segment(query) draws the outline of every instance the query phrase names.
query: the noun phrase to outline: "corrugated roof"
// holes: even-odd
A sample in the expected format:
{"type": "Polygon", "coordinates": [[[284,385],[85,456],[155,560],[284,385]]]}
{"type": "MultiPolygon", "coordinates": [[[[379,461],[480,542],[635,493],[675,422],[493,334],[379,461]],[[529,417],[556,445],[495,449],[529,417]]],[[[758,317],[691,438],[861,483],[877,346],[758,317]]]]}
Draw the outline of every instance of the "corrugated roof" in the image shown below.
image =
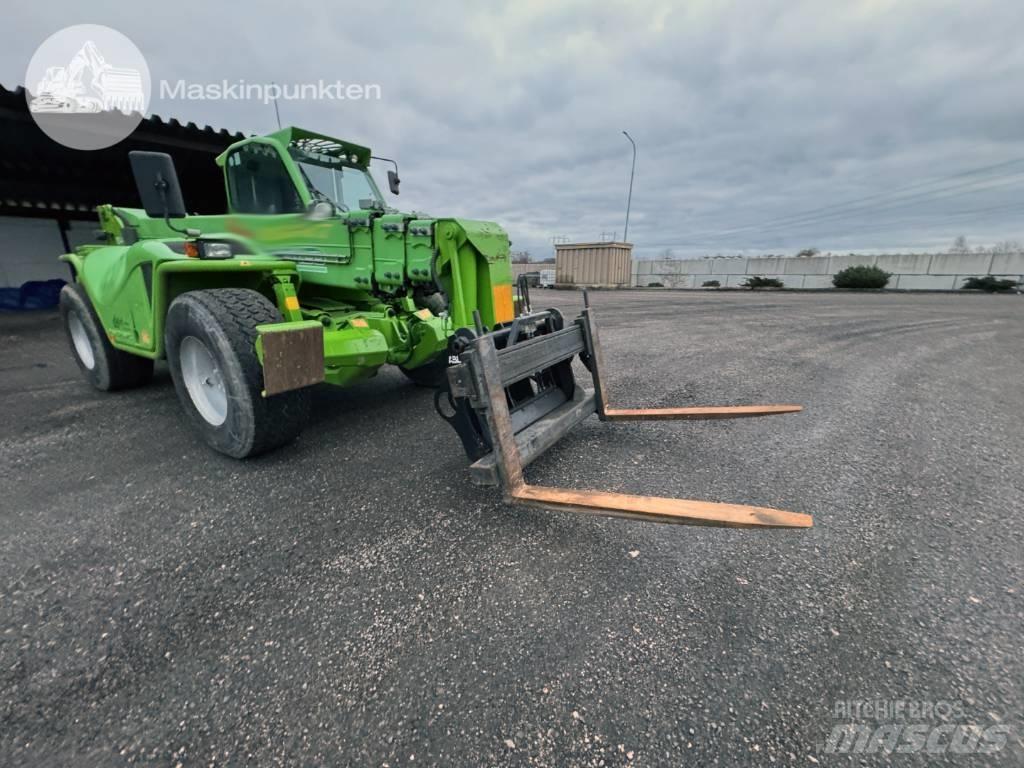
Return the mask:
{"type": "Polygon", "coordinates": [[[72,150],[50,139],[36,124],[29,113],[25,88],[8,89],[0,83],[0,215],[59,216],[67,218],[92,219],[95,206],[106,202],[135,208],[140,205],[128,159],[128,152],[137,149],[167,152],[174,157],[188,209],[204,213],[224,212],[226,205],[222,175],[213,158],[231,144],[245,138],[245,134],[206,126],[200,128],[193,121],[183,124],[175,118],[165,119],[158,115],[145,116],[129,137],[109,148],[91,151],[72,150]]]}

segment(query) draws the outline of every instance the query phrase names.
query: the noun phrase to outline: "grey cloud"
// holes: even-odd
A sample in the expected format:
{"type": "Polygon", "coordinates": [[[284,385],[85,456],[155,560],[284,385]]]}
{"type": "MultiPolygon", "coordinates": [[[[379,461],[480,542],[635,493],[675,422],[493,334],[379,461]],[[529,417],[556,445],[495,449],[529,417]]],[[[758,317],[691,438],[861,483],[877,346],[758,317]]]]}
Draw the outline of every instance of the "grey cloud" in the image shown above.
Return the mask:
{"type": "MultiPolygon", "coordinates": [[[[284,120],[365,143],[401,162],[404,181],[401,207],[493,219],[507,225],[516,246],[547,256],[552,234],[592,240],[602,232],[622,231],[631,148],[619,131],[629,129],[640,145],[630,233],[639,254],[790,251],[810,245],[837,250],[940,247],[962,232],[977,244],[1024,235],[1012,206],[1020,194],[1020,178],[966,195],[931,196],[914,205],[867,208],[780,228],[753,225],[1024,155],[1019,88],[1024,76],[1024,50],[1017,43],[1024,7],[1018,0],[983,0],[971,3],[869,2],[844,4],[782,0],[755,3],[585,2],[308,4],[231,6],[186,1],[158,10],[95,2],[87,20],[70,1],[19,10],[1,33],[0,81],[18,85],[34,47],[59,26],[85,20],[112,25],[131,37],[148,57],[153,76],[166,79],[301,82],[320,78],[381,84],[381,102],[282,103],[284,120]]],[[[273,130],[273,110],[257,102],[155,102],[158,114],[245,131],[273,130]]]]}

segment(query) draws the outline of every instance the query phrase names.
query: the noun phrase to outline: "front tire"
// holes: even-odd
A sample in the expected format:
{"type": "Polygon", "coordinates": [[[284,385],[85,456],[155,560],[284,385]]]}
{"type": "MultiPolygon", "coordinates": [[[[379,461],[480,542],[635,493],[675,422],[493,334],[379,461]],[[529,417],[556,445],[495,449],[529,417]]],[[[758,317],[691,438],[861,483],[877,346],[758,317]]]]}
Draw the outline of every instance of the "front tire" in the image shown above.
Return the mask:
{"type": "Polygon", "coordinates": [[[193,425],[212,448],[235,458],[248,458],[287,444],[296,438],[308,420],[310,409],[310,394],[305,388],[263,398],[263,372],[255,350],[258,325],[283,321],[276,306],[260,293],[251,290],[227,288],[186,292],[173,301],[167,313],[165,344],[170,371],[179,400],[193,425]]]}
{"type": "Polygon", "coordinates": [[[62,288],[59,301],[60,312],[72,353],[83,375],[98,390],[111,391],[141,386],[151,381],[154,365],[153,360],[125,352],[114,348],[107,336],[87,294],[81,284],[68,284],[62,288]]]}
{"type": "Polygon", "coordinates": [[[448,362],[446,354],[442,354],[433,360],[419,367],[411,369],[399,366],[402,373],[418,386],[437,389],[446,381],[448,362]]]}

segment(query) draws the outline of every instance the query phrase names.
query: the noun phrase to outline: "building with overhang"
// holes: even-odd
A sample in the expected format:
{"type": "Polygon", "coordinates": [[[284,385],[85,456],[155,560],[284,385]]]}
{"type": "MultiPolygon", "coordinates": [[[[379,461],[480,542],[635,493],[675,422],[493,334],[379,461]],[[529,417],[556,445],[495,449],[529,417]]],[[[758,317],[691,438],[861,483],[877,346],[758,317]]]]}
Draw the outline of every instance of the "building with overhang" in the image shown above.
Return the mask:
{"type": "Polygon", "coordinates": [[[79,245],[97,241],[98,223],[94,208],[105,203],[129,207],[141,207],[127,155],[131,150],[165,151],[174,157],[186,204],[194,213],[219,213],[227,210],[223,176],[213,158],[245,135],[154,116],[144,118],[128,138],[106,149],[87,151],[70,149],[52,140],[37,126],[29,111],[24,88],[9,90],[0,85],[0,288],[18,287],[28,282],[69,278],[67,265],[57,260],[59,255],[79,245]]]}

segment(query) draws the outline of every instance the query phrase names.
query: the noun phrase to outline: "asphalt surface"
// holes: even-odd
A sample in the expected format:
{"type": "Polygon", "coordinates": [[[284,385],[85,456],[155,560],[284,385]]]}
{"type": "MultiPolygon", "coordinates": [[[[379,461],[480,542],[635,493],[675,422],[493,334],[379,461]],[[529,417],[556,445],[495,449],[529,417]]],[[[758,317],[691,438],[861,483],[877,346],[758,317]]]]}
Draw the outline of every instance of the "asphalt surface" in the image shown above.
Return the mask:
{"type": "MultiPolygon", "coordinates": [[[[796,402],[807,407],[801,415],[727,422],[584,424],[527,471],[530,482],[771,506],[814,514],[814,529],[755,531],[671,526],[505,507],[494,491],[471,486],[457,439],[433,412],[430,393],[408,384],[396,370],[348,390],[317,389],[315,421],[293,447],[247,463],[220,457],[197,442],[183,420],[165,367],[145,390],[109,395],[92,392],[80,378],[53,313],[0,317],[0,765],[607,765],[1022,764],[1024,697],[1024,298],[1013,296],[608,292],[594,294],[615,402],[640,406],[796,402]],[[994,755],[831,755],[824,749],[842,701],[953,702],[961,711],[923,721],[1011,726],[1011,737],[994,755]]],[[[534,301],[576,310],[579,294],[538,291],[534,301]]]]}

